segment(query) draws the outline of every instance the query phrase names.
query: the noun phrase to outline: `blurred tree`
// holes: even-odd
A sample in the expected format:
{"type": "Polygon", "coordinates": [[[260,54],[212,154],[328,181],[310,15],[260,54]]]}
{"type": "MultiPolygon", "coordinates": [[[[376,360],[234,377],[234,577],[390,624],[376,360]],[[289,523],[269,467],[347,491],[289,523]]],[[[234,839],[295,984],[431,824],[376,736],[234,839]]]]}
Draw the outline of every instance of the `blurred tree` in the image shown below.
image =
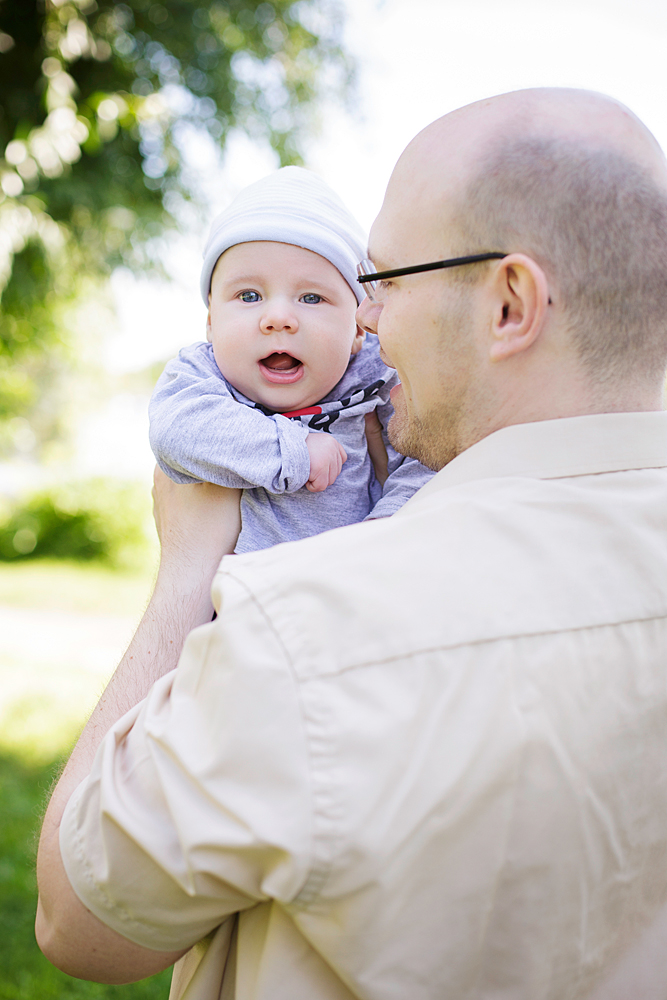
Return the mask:
{"type": "Polygon", "coordinates": [[[34,405],[37,381],[44,385],[56,357],[66,346],[66,309],[87,283],[95,282],[122,263],[136,270],[157,265],[151,254],[151,241],[176,220],[184,203],[196,196],[185,163],[185,151],[197,132],[204,132],[223,147],[232,129],[242,129],[253,138],[270,142],[282,164],[299,162],[301,143],[311,122],[313,102],[323,83],[344,93],[350,68],[340,43],[342,12],[339,0],[213,0],[171,0],[164,4],[150,0],[0,0],[0,423],[34,405]]]}

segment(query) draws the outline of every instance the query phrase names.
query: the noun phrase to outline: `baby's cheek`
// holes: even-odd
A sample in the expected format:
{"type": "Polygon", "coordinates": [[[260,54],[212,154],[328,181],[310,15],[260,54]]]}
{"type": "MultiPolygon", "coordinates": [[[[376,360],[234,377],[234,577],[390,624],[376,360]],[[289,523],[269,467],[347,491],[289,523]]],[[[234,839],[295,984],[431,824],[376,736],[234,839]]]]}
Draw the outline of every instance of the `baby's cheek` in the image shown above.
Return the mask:
{"type": "Polygon", "coordinates": [[[216,363],[219,369],[224,373],[223,369],[224,365],[224,358],[223,353],[215,340],[210,340],[213,346],[213,352],[216,363]]]}
{"type": "Polygon", "coordinates": [[[213,352],[216,363],[221,373],[228,382],[243,391],[243,386],[238,383],[244,380],[244,368],[235,355],[234,348],[230,349],[230,345],[225,344],[214,338],[213,343],[213,352]]]}

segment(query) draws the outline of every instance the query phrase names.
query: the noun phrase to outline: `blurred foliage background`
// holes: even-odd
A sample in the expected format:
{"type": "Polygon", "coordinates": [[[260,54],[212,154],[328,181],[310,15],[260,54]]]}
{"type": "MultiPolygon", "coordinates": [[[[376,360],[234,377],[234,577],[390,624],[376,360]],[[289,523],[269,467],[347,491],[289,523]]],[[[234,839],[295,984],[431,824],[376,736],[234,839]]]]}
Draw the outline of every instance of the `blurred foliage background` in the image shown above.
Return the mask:
{"type": "MultiPolygon", "coordinates": [[[[301,162],[305,143],[316,127],[318,95],[347,97],[353,70],[341,44],[343,11],[337,0],[170,0],[165,4],[148,0],[0,0],[0,812],[0,1000],[32,1000],[36,997],[167,997],[169,973],[130,987],[108,987],[76,981],[58,972],[38,953],[33,934],[35,899],[33,856],[40,812],[53,776],[129,640],[151,588],[150,494],[147,483],[118,480],[112,458],[106,459],[106,475],[84,478],[71,460],[73,428],[87,425],[95,448],[92,409],[122,393],[142,407],[155,370],[113,380],[100,361],[101,343],[114,321],[108,278],[117,267],[144,274],[164,272],[161,254],[166,240],[201,223],[206,205],[195,158],[203,143],[223,151],[238,133],[272,152],[276,166],[301,162]],[[13,461],[22,475],[12,479],[13,461]]],[[[109,412],[120,438],[143,427],[131,408],[109,412]]]]}
{"type": "Polygon", "coordinates": [[[77,361],[70,334],[72,305],[86,296],[103,295],[100,282],[121,264],[135,271],[161,268],[155,239],[188,218],[188,209],[198,202],[197,178],[187,164],[187,149],[204,134],[223,148],[235,129],[271,147],[280,165],[300,162],[303,139],[314,126],[316,99],[322,87],[344,94],[352,71],[340,44],[342,13],[335,0],[213,0],[171,0],[167,5],[145,0],[0,0],[0,449],[11,450],[28,419],[39,444],[60,434],[56,385],[77,361]]]}
{"type": "Polygon", "coordinates": [[[54,488],[37,492],[28,499],[9,505],[0,524],[0,560],[13,561],[20,559],[45,557],[84,561],[98,560],[112,567],[137,567],[138,556],[145,557],[150,509],[142,487],[112,479],[95,478],[78,482],[59,484],[54,488]]]}

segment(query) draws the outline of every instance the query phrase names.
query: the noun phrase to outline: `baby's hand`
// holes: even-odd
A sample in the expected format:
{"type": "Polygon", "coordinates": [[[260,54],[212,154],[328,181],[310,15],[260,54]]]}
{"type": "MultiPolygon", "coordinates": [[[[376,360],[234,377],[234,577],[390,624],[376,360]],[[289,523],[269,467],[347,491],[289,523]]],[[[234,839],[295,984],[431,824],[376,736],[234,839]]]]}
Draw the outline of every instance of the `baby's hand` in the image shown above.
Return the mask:
{"type": "Polygon", "coordinates": [[[331,434],[323,432],[310,432],[306,439],[310,460],[310,475],[305,487],[312,492],[321,492],[334,483],[341,471],[343,463],[347,460],[347,455],[341,444],[331,434]]]}

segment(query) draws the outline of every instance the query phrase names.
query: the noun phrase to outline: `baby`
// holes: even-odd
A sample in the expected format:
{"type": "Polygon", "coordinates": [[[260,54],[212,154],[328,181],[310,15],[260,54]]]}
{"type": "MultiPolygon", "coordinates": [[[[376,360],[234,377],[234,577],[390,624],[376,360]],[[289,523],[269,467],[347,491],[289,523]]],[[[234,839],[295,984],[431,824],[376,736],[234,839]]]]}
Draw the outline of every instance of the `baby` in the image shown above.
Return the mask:
{"type": "Polygon", "coordinates": [[[393,411],[388,395],[398,381],[395,371],[381,362],[377,337],[356,327],[355,310],[364,293],[356,279],[356,264],[365,254],[363,234],[343,204],[322,180],[303,168],[286,167],[245,189],[214,222],[205,251],[200,290],[208,307],[207,340],[183,349],[161,375],[150,403],[150,441],[158,463],[165,473],[178,483],[204,481],[242,489],[241,528],[235,552],[253,551],[359,521],[392,515],[434,474],[414,460],[398,455],[387,441],[385,429],[393,411]],[[388,454],[387,479],[381,486],[368,453],[364,417],[376,411],[388,454]]]}

